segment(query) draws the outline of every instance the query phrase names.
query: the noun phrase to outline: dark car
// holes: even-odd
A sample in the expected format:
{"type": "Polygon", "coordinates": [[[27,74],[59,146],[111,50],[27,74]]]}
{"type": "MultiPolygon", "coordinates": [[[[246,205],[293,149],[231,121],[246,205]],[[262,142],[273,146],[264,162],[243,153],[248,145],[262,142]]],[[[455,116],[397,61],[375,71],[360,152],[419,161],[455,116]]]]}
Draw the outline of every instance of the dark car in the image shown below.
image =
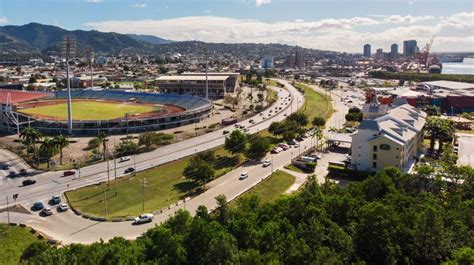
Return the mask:
{"type": "Polygon", "coordinates": [[[19,173],[20,173],[21,176],[26,176],[28,174],[26,169],[21,169],[19,173]]]}
{"type": "Polygon", "coordinates": [[[131,167],[129,168],[128,168],[123,172],[126,174],[135,172],[135,169],[131,167]]]}
{"type": "Polygon", "coordinates": [[[2,170],[7,170],[11,167],[7,164],[4,164],[1,166],[2,170]]]}
{"type": "Polygon", "coordinates": [[[36,181],[31,179],[26,179],[28,180],[24,180],[22,183],[24,187],[25,186],[32,185],[36,183],[36,181]]]}
{"type": "Polygon", "coordinates": [[[228,134],[230,132],[228,130],[224,130],[223,133],[224,134],[228,134]]]}
{"type": "Polygon", "coordinates": [[[13,178],[17,176],[17,173],[14,171],[10,171],[8,176],[11,178],[13,178]]]}
{"type": "Polygon", "coordinates": [[[71,176],[75,175],[75,171],[68,170],[70,171],[65,171],[63,172],[63,176],[67,177],[65,176],[71,176]]]}
{"type": "Polygon", "coordinates": [[[33,204],[32,209],[38,211],[36,210],[40,210],[44,208],[44,204],[41,202],[37,202],[33,204]]]}
{"type": "Polygon", "coordinates": [[[50,201],[51,206],[52,205],[59,204],[61,202],[61,198],[59,196],[55,195],[54,197],[53,195],[50,201]]]}

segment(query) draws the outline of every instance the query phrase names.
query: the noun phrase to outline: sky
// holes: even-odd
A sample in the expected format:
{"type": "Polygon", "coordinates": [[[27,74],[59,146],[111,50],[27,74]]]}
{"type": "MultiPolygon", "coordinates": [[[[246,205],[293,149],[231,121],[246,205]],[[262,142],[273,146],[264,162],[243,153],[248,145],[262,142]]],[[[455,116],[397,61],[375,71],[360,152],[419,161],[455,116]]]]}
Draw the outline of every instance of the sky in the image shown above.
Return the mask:
{"type": "Polygon", "coordinates": [[[392,43],[398,43],[401,49],[403,40],[414,39],[418,41],[420,48],[435,35],[432,50],[436,52],[455,52],[474,51],[474,0],[468,0],[0,0],[0,25],[20,25],[33,22],[58,26],[69,30],[78,29],[124,33],[147,34],[178,41],[187,40],[233,43],[241,42],[264,43],[281,43],[319,49],[346,52],[362,52],[362,46],[366,43],[371,43],[372,49],[383,48],[387,52],[392,43]]]}

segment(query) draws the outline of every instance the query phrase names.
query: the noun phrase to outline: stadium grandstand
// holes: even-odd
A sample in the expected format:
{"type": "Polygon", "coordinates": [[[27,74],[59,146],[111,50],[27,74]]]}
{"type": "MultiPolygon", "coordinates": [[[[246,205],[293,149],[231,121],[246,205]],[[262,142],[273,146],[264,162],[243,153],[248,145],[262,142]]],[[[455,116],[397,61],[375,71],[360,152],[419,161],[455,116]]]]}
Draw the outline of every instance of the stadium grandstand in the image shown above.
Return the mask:
{"type": "MultiPolygon", "coordinates": [[[[100,132],[105,132],[109,134],[117,134],[134,133],[167,129],[198,122],[209,116],[213,108],[213,102],[202,98],[186,95],[133,92],[114,90],[89,90],[71,90],[71,96],[73,101],[73,134],[79,136],[96,135],[100,132]],[[104,117],[105,107],[111,106],[123,112],[123,108],[146,108],[140,113],[122,113],[125,115],[116,114],[120,111],[115,111],[110,118],[94,118],[96,113],[98,117],[104,117]],[[85,109],[88,119],[81,119],[80,110],[74,104],[79,102],[90,104],[95,108],[85,109]]],[[[54,113],[55,110],[66,104],[68,94],[67,91],[59,91],[52,93],[29,92],[0,90],[1,131],[5,133],[18,133],[23,127],[30,126],[38,129],[46,135],[68,134],[67,119],[62,118],[60,113],[54,113]],[[49,111],[48,115],[44,115],[43,111],[49,111]]]]}

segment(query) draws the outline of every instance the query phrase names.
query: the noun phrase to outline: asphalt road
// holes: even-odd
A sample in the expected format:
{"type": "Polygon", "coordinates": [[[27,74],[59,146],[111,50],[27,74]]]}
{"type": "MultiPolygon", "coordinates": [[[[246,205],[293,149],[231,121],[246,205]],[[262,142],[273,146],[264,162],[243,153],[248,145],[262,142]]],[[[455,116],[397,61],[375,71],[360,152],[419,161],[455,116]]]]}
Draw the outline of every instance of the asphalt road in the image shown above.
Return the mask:
{"type": "MultiPolygon", "coordinates": [[[[29,214],[10,213],[10,220],[13,222],[26,224],[65,244],[74,243],[92,243],[101,239],[108,240],[116,236],[121,236],[128,239],[134,239],[156,224],[164,221],[178,209],[185,208],[193,214],[199,205],[204,205],[209,209],[216,208],[215,197],[223,193],[230,201],[249,189],[271,174],[271,169],[275,170],[289,163],[293,157],[314,143],[314,139],[307,138],[300,144],[300,148],[293,148],[278,154],[270,155],[266,158],[272,160],[273,166],[263,168],[261,164],[246,164],[209,183],[207,191],[174,208],[157,215],[152,223],[134,226],[129,222],[99,222],[83,219],[70,211],[62,213],[55,213],[48,217],[40,217],[37,212],[29,214]],[[243,180],[239,180],[239,176],[243,171],[248,172],[249,177],[243,180]]],[[[41,183],[25,188],[11,187],[13,191],[4,188],[9,185],[2,185],[0,193],[12,194],[20,191],[21,203],[30,206],[33,201],[49,199],[52,194],[58,194],[66,190],[69,183],[69,188],[84,186],[107,178],[106,174],[93,175],[95,171],[103,171],[105,164],[85,168],[81,170],[82,177],[74,180],[58,177],[58,173],[47,173],[39,179],[41,183]]],[[[193,154],[197,151],[203,151],[223,144],[222,130],[161,148],[153,152],[137,156],[137,167],[141,169],[193,154]]],[[[296,111],[303,103],[303,96],[296,91],[287,81],[279,80],[287,87],[293,98],[291,110],[296,111]]],[[[250,127],[251,133],[264,129],[273,121],[285,119],[285,110],[259,124],[250,127]]],[[[328,122],[331,126],[346,112],[336,112],[328,122]]],[[[323,160],[320,167],[324,169],[325,164],[332,159],[329,154],[323,160]]],[[[0,216],[0,222],[7,222],[7,215],[4,211],[0,216]]],[[[319,179],[323,180],[323,171],[316,169],[319,179]]],[[[122,166],[126,168],[133,163],[133,159],[122,166]]],[[[287,91],[283,90],[280,94],[280,98],[286,95],[287,91]]],[[[247,120],[241,124],[249,125],[247,120]]],[[[280,106],[280,99],[276,104],[280,106]]],[[[336,102],[337,97],[333,95],[336,102]]],[[[268,114],[268,110],[264,112],[268,114]]]]}

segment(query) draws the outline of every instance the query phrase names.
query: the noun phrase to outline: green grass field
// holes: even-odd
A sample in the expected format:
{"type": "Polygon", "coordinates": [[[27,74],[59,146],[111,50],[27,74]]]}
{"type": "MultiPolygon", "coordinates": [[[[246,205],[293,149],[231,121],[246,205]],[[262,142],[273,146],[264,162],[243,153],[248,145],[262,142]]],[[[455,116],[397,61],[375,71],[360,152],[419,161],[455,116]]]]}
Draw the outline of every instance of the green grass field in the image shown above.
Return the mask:
{"type": "MultiPolygon", "coordinates": [[[[150,112],[155,110],[158,108],[151,106],[143,106],[134,104],[88,101],[78,101],[72,103],[73,120],[108,120],[123,117],[128,113],[130,114],[150,112]]],[[[49,106],[41,106],[21,110],[21,112],[32,115],[39,115],[57,118],[63,120],[67,119],[68,112],[67,111],[67,102],[49,106]]]]}
{"type": "Polygon", "coordinates": [[[24,250],[32,243],[39,240],[35,235],[30,232],[29,228],[16,226],[9,226],[6,224],[0,224],[0,264],[5,265],[18,264],[20,258],[24,250]]]}
{"type": "Polygon", "coordinates": [[[259,195],[261,203],[273,201],[284,193],[295,181],[295,177],[283,171],[277,170],[268,178],[243,195],[241,198],[252,195],[259,195]]]}
{"type": "Polygon", "coordinates": [[[331,116],[334,110],[333,109],[331,101],[329,97],[321,94],[315,91],[310,87],[304,84],[296,83],[295,85],[296,87],[304,90],[305,98],[306,98],[305,105],[301,109],[308,117],[310,123],[314,117],[319,116],[324,117],[327,119],[331,116]]]}
{"type": "MultiPolygon", "coordinates": [[[[108,214],[109,219],[115,217],[135,216],[142,213],[141,181],[142,177],[146,179],[145,197],[145,212],[150,212],[164,208],[190,195],[197,186],[183,177],[182,173],[190,158],[189,157],[158,166],[154,168],[138,173],[134,176],[121,178],[116,181],[112,181],[110,186],[107,190],[107,184],[94,185],[67,192],[70,204],[81,212],[105,218],[104,189],[106,189],[107,198],[108,214]],[[115,195],[115,187],[117,190],[117,195],[115,195]]],[[[236,163],[230,154],[221,147],[215,150],[216,157],[219,156],[214,166],[216,176],[220,176],[232,170],[236,165],[236,163]]]]}

